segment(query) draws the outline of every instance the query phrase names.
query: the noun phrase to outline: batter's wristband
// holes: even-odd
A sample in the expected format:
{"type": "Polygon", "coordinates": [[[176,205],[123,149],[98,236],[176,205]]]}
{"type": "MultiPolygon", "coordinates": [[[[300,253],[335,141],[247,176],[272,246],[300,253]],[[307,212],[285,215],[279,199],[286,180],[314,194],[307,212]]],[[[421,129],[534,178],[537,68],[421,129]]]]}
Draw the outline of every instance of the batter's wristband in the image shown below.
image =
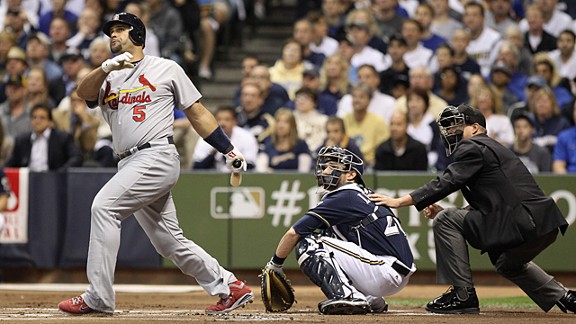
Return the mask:
{"type": "Polygon", "coordinates": [[[276,255],[276,254],[272,257],[271,261],[273,261],[271,262],[277,265],[283,265],[283,262],[284,264],[286,258],[281,258],[276,255]]]}
{"type": "Polygon", "coordinates": [[[220,126],[218,126],[211,134],[204,139],[207,143],[223,154],[226,154],[233,150],[234,148],[229,139],[220,126]]]}

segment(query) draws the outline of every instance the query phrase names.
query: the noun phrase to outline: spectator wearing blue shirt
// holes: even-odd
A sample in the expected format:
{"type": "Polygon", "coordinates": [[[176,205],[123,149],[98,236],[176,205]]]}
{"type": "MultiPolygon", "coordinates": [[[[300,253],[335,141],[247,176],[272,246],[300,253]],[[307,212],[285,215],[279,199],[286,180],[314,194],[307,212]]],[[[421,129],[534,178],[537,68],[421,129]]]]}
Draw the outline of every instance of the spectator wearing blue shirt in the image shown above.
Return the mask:
{"type": "Polygon", "coordinates": [[[434,10],[432,6],[427,2],[423,2],[418,5],[416,9],[414,19],[422,25],[423,29],[421,36],[421,42],[423,46],[434,51],[442,44],[446,43],[446,39],[437,35],[430,30],[430,28],[434,18],[434,10]]]}
{"type": "MultiPolygon", "coordinates": [[[[302,88],[307,88],[313,90],[317,95],[317,111],[325,115],[331,116],[336,114],[338,107],[338,101],[333,95],[326,92],[320,92],[320,72],[318,68],[311,66],[303,70],[303,75],[302,88]]],[[[295,104],[293,100],[286,103],[286,107],[293,109],[295,108],[295,104]]]]}
{"type": "Polygon", "coordinates": [[[290,109],[286,108],[280,108],[275,115],[275,122],[271,131],[271,135],[264,140],[257,158],[256,167],[256,171],[261,172],[270,172],[284,170],[282,171],[290,170],[305,173],[311,171],[311,163],[312,159],[306,142],[298,137],[298,131],[294,115],[290,109]]]}
{"type": "MultiPolygon", "coordinates": [[[[559,133],[557,142],[554,148],[553,159],[553,172],[557,174],[576,173],[576,125],[559,133]]],[[[573,119],[576,124],[576,108],[573,112],[573,119]]]]}
{"type": "Polygon", "coordinates": [[[68,0],[52,0],[52,10],[47,12],[40,16],[38,30],[43,33],[48,35],[50,32],[50,26],[53,19],[57,17],[62,18],[67,22],[70,27],[75,28],[78,18],[76,14],[65,9],[68,0]]]}
{"type": "MultiPolygon", "coordinates": [[[[555,64],[549,56],[545,53],[538,53],[533,58],[535,74],[541,76],[552,90],[556,98],[558,106],[561,107],[571,102],[573,97],[570,91],[566,87],[562,86],[562,79],[559,74],[557,68],[555,64]]],[[[568,81],[563,83],[569,83],[568,81]]]]}
{"type": "Polygon", "coordinates": [[[570,123],[560,113],[554,93],[547,86],[535,92],[530,105],[533,113],[536,118],[536,132],[534,142],[539,145],[547,147],[551,153],[552,153],[556,143],[558,134],[562,131],[570,127],[570,123]]]}

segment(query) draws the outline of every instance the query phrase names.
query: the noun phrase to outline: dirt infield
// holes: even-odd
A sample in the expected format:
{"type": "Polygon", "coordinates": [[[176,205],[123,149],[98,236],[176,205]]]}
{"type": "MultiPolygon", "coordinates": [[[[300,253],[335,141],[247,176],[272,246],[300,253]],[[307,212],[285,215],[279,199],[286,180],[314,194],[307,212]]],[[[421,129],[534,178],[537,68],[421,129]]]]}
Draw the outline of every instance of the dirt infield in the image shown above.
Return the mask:
{"type": "MultiPolygon", "coordinates": [[[[75,323],[80,321],[90,323],[113,323],[136,322],[140,323],[175,322],[228,322],[269,323],[292,322],[337,323],[366,323],[390,321],[397,323],[461,323],[466,321],[473,323],[576,323],[576,315],[565,314],[555,308],[547,314],[536,308],[516,310],[492,308],[481,308],[481,315],[440,315],[427,313],[422,307],[409,307],[393,306],[388,313],[359,316],[330,316],[320,315],[317,311],[317,303],[325,298],[318,287],[308,285],[295,287],[297,302],[288,313],[266,313],[261,303],[259,291],[255,291],[255,301],[246,307],[224,316],[205,316],[203,309],[208,305],[215,302],[216,298],[208,295],[203,291],[183,293],[117,293],[117,310],[113,316],[101,315],[91,315],[79,317],[62,315],[55,307],[59,301],[73,296],[74,292],[51,292],[0,290],[0,321],[16,322],[25,321],[32,321],[36,323],[75,323]]],[[[409,285],[404,291],[387,299],[393,304],[393,300],[419,298],[432,299],[445,290],[445,286],[409,285]]],[[[524,296],[518,288],[510,287],[478,286],[477,291],[482,305],[482,298],[524,296]]]]}

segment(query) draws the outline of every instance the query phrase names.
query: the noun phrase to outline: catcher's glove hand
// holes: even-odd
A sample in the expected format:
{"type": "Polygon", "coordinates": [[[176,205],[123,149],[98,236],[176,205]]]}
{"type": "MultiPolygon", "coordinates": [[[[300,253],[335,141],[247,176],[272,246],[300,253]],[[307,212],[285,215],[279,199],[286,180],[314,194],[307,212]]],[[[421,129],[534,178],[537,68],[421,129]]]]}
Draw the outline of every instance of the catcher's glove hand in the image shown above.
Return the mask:
{"type": "Polygon", "coordinates": [[[282,273],[282,274],[267,266],[262,272],[260,276],[261,282],[261,290],[262,300],[267,311],[272,312],[280,312],[288,310],[292,306],[295,301],[294,290],[290,283],[282,273]]]}

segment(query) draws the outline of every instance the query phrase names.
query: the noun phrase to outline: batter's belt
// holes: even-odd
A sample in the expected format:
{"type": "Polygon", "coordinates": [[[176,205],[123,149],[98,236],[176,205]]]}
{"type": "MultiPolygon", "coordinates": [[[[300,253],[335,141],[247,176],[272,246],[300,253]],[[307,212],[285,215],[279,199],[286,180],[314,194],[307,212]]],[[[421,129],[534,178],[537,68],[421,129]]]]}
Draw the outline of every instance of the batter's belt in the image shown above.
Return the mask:
{"type": "Polygon", "coordinates": [[[169,137],[157,139],[132,148],[121,153],[117,154],[118,158],[121,160],[141,150],[149,148],[156,146],[161,146],[169,144],[174,144],[174,141],[173,136],[169,136],[169,137]]]}

